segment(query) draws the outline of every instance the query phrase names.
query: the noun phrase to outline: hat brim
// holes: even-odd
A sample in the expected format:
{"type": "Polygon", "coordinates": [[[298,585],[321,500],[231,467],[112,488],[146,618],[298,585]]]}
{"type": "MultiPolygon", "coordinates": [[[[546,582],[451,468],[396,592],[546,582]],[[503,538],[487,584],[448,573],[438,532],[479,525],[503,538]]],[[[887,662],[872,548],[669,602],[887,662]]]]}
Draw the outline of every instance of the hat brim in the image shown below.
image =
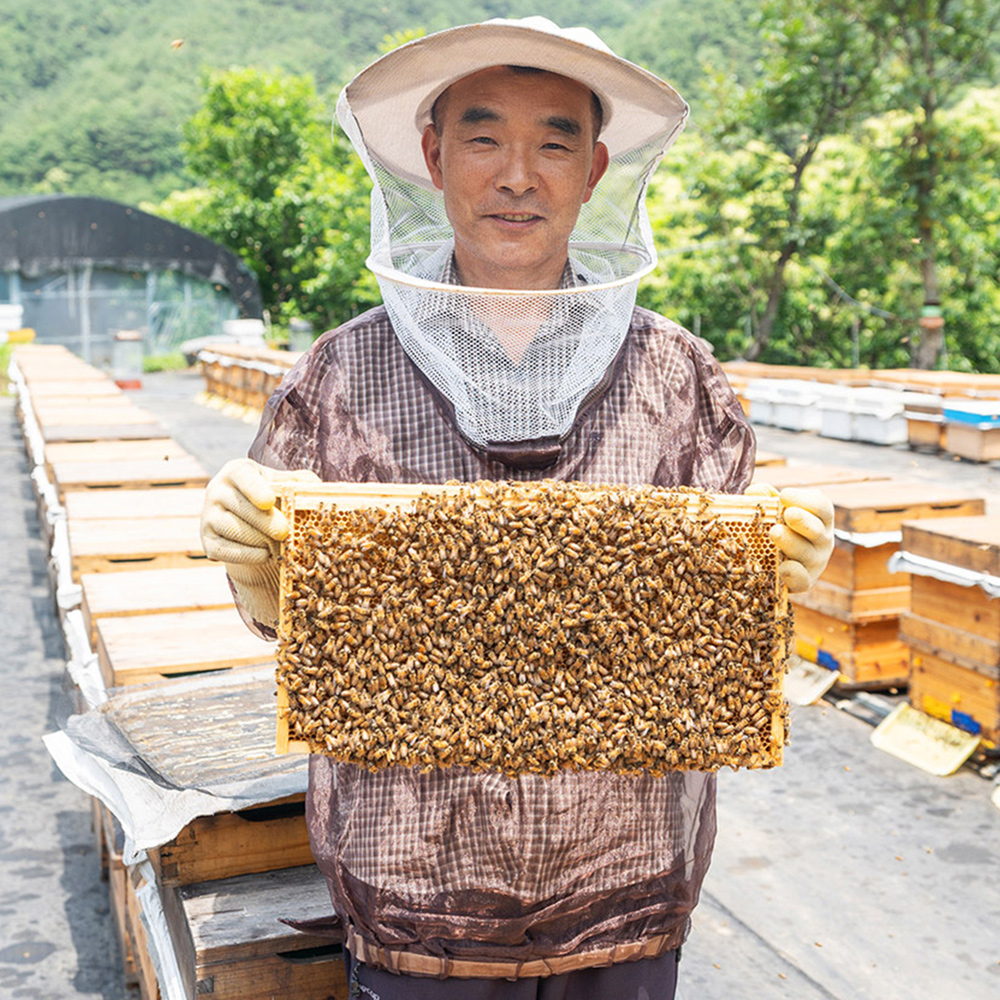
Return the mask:
{"type": "Polygon", "coordinates": [[[666,146],[686,120],[689,107],[671,86],[646,70],[605,50],[574,37],[514,22],[487,22],[448,29],[416,40],[391,51],[361,72],[347,85],[338,104],[338,114],[345,129],[344,114],[354,115],[371,157],[396,176],[424,187],[432,187],[422,154],[419,136],[430,121],[430,110],[436,98],[454,82],[482,69],[499,65],[525,65],[564,75],[587,86],[601,99],[605,124],[600,136],[613,158],[644,146],[663,134],[666,146]]]}

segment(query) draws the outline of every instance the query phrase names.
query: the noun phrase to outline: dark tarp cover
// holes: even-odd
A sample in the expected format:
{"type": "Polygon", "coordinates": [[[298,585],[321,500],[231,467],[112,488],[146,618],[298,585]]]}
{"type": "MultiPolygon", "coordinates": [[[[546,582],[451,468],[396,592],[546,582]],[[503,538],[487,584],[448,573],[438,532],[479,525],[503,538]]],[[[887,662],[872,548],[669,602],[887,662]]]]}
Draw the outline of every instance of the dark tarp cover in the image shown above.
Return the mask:
{"type": "Polygon", "coordinates": [[[204,236],[130,206],[100,198],[63,195],[0,197],[0,271],[18,271],[27,278],[65,270],[81,263],[123,271],[149,271],[174,270],[227,288],[243,316],[253,318],[262,316],[261,292],[254,274],[235,254],[204,236]]]}

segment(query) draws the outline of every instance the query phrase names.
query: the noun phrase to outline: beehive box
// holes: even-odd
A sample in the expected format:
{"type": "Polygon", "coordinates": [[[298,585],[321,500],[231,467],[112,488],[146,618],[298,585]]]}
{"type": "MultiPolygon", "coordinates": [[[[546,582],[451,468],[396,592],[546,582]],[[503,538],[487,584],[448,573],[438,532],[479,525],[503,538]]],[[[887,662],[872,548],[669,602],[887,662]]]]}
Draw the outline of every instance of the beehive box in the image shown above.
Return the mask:
{"type": "Polygon", "coordinates": [[[282,552],[278,748],[319,752],[371,768],[400,764],[427,769],[459,765],[516,774],[604,768],[625,773],[779,764],[785,739],[787,707],[781,692],[789,619],[769,527],[781,516],[779,499],[713,495],[692,491],[643,490],[548,483],[424,486],[289,483],[277,489],[293,528],[282,552]]]}
{"type": "Polygon", "coordinates": [[[909,518],[939,519],[959,515],[981,515],[986,505],[981,497],[948,486],[899,480],[860,483],[829,484],[820,488],[833,504],[838,535],[827,567],[811,590],[791,597],[796,610],[796,635],[798,655],[815,662],[838,663],[842,687],[872,688],[904,686],[909,676],[909,653],[905,642],[898,636],[899,616],[908,610],[910,601],[910,574],[890,571],[889,560],[899,549],[903,521],[909,518]]]}
{"type": "Polygon", "coordinates": [[[283,923],[282,919],[308,920],[326,917],[331,911],[328,885],[314,864],[308,866],[205,882],[163,891],[163,902],[185,988],[190,998],[205,995],[222,1000],[273,1000],[276,996],[298,1000],[347,1000],[348,990],[341,942],[332,938],[295,930],[283,923]]]}
{"type": "Polygon", "coordinates": [[[1000,515],[944,519],[928,522],[908,522],[903,525],[903,553],[919,561],[912,574],[912,604],[910,612],[900,618],[900,635],[911,647],[911,704],[921,710],[980,736],[989,747],[1000,745],[1000,597],[992,596],[974,581],[978,576],[1000,587],[1000,515]],[[971,585],[966,586],[940,576],[962,577],[971,585]]]}

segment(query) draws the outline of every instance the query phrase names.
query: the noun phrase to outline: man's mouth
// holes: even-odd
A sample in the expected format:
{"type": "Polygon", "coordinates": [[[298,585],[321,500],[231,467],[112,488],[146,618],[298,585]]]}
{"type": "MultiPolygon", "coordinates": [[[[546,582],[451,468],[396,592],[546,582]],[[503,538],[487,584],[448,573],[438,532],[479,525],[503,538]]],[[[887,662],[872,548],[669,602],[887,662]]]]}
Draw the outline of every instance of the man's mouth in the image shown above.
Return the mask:
{"type": "Polygon", "coordinates": [[[489,217],[506,223],[519,224],[541,221],[542,216],[534,213],[529,213],[497,212],[495,213],[490,213],[489,217]]]}

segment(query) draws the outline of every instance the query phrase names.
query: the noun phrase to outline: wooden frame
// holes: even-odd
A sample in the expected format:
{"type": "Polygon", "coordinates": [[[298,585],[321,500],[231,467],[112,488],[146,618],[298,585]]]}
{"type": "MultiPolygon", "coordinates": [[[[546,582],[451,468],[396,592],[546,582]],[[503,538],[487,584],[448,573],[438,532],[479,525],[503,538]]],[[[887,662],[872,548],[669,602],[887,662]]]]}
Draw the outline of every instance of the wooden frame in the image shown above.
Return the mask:
{"type": "MultiPolygon", "coordinates": [[[[283,552],[296,542],[295,525],[296,513],[321,509],[349,511],[411,505],[420,497],[453,494],[468,488],[469,484],[431,485],[331,483],[327,484],[286,481],[276,485],[280,505],[293,526],[283,552]]],[[[660,490],[653,493],[685,506],[688,517],[707,521],[714,519],[735,524],[762,520],[766,523],[776,523],[781,517],[781,502],[777,497],[741,496],[660,490]]],[[[291,737],[289,730],[289,700],[287,690],[279,683],[278,692],[277,753],[311,752],[309,742],[291,737]]],[[[750,766],[771,766],[780,762],[786,734],[783,711],[774,711],[770,720],[770,745],[767,759],[750,766]]],[[[787,596],[776,575],[777,561],[775,556],[775,613],[784,616],[787,612],[787,596]]],[[[787,649],[785,641],[775,653],[776,674],[780,686],[787,649]]],[[[283,598],[278,636],[288,635],[290,624],[287,603],[283,598]]],[[[291,581],[287,560],[282,558],[281,591],[283,597],[289,592],[291,581]]],[[[605,492],[595,486],[592,492],[583,487],[580,496],[581,500],[600,498],[605,492]]],[[[539,484],[512,484],[528,487],[539,484]]]]}

